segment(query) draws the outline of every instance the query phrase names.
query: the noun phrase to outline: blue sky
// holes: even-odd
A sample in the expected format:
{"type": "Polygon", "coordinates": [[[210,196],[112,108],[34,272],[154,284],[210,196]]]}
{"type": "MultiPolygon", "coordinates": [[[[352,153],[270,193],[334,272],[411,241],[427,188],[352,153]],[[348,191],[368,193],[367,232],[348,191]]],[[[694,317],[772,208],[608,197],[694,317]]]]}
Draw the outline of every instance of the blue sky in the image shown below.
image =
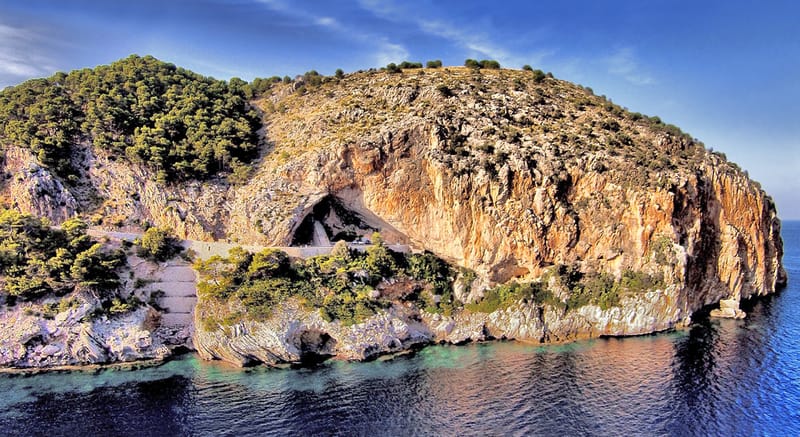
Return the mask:
{"type": "Polygon", "coordinates": [[[465,58],[497,59],[505,66],[518,68],[525,63],[552,72],[558,77],[588,86],[631,110],[662,117],[737,162],[775,198],[781,218],[800,220],[800,1],[669,1],[663,0],[609,1],[437,1],[367,0],[316,1],[252,0],[68,1],[0,0],[0,88],[60,71],[105,64],[134,53],[147,54],[219,79],[295,75],[313,69],[325,74],[384,66],[387,62],[441,60],[447,65],[462,65],[465,58]]]}

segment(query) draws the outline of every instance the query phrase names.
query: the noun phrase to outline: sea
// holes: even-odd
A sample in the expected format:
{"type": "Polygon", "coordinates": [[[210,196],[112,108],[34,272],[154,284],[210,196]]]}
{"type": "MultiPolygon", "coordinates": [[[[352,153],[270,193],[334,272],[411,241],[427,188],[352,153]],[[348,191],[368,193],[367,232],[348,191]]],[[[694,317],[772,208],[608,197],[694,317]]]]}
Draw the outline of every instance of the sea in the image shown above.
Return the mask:
{"type": "Polygon", "coordinates": [[[562,345],[533,345],[510,342],[492,342],[454,346],[431,346],[409,355],[363,363],[329,361],[310,368],[290,369],[253,368],[244,370],[201,360],[189,353],[156,368],[0,376],[0,435],[37,436],[242,436],[246,435],[445,436],[584,436],[800,436],[800,222],[784,222],[783,231],[789,286],[773,296],[756,299],[743,305],[749,316],[743,320],[723,320],[700,317],[687,329],[632,338],[605,338],[562,345]]]}

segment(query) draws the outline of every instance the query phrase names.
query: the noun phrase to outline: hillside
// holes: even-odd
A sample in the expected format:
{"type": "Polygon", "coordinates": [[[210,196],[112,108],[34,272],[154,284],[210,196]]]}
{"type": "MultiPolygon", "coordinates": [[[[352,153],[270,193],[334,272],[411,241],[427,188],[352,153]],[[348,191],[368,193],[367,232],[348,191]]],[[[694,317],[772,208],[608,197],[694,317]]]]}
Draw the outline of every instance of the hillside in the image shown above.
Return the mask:
{"type": "MultiPolygon", "coordinates": [[[[3,91],[0,101],[0,124],[3,128],[3,203],[59,222],[80,213],[98,227],[134,229],[155,225],[174,230],[180,237],[278,246],[310,244],[321,231],[331,240],[359,240],[378,230],[388,243],[405,243],[430,252],[454,266],[451,288],[458,311],[436,322],[444,331],[427,326],[417,338],[456,341],[491,336],[554,342],[587,336],[639,334],[677,327],[703,306],[770,293],[785,282],[779,221],[771,198],[737,166],[669,124],[626,110],[580,86],[530,71],[457,67],[358,72],[337,78],[308,74],[292,81],[216,82],[148,58],[132,57],[109,66],[31,82],[3,91]],[[514,300],[535,294],[542,283],[550,298],[514,300]],[[63,98],[69,101],[55,109],[33,110],[63,98]],[[455,334],[463,324],[481,334],[455,334]],[[511,281],[532,288],[522,294],[511,281]],[[484,304],[492,298],[506,303],[498,306],[484,304]],[[98,80],[108,87],[88,86],[98,80]],[[513,290],[493,288],[504,283],[513,290]],[[257,111],[264,122],[253,122],[257,111]]],[[[218,330],[205,356],[224,356],[229,331],[218,330]]],[[[282,314],[303,320],[317,331],[344,336],[318,319],[282,314]]],[[[428,321],[426,313],[389,312],[406,321],[428,321]]],[[[201,332],[195,343],[211,342],[201,332]]]]}

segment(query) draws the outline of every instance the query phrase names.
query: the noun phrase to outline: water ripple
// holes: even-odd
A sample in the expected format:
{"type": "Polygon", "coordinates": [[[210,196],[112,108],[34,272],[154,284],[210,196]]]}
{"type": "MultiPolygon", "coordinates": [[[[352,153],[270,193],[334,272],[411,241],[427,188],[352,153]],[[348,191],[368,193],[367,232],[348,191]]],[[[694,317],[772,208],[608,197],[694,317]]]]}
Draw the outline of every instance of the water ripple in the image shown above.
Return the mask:
{"type": "Polygon", "coordinates": [[[604,339],[559,346],[536,346],[505,342],[459,346],[436,346],[386,362],[355,363],[329,362],[312,369],[290,370],[255,369],[244,371],[187,356],[158,368],[129,372],[51,374],[32,377],[0,377],[0,428],[4,435],[211,435],[215,436],[266,435],[611,435],[703,436],[708,435],[800,435],[800,289],[793,280],[800,277],[800,222],[785,224],[786,265],[791,281],[789,287],[777,296],[761,299],[745,309],[749,315],[745,320],[701,320],[688,329],[673,333],[622,339],[604,339]]]}

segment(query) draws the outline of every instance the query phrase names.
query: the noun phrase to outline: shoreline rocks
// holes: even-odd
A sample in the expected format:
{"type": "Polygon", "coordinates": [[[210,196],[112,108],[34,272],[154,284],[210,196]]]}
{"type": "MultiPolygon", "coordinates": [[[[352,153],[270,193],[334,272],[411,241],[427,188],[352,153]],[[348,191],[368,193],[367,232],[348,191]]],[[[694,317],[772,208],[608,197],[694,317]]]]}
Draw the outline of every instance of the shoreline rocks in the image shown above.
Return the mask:
{"type": "Polygon", "coordinates": [[[339,321],[325,322],[316,311],[305,310],[295,303],[288,302],[279,307],[269,319],[261,321],[247,321],[209,331],[199,328],[195,330],[194,344],[200,357],[207,360],[221,360],[243,367],[259,364],[278,366],[285,364],[298,364],[323,357],[359,361],[367,360],[433,343],[458,344],[496,339],[515,340],[542,344],[561,343],[603,336],[632,336],[664,331],[689,325],[690,315],[669,304],[669,296],[677,293],[677,288],[673,287],[663,291],[651,292],[637,298],[624,299],[622,306],[604,310],[594,305],[588,305],[569,312],[551,307],[521,302],[488,314],[458,311],[452,316],[432,314],[402,305],[395,305],[353,326],[343,326],[339,321]]]}

